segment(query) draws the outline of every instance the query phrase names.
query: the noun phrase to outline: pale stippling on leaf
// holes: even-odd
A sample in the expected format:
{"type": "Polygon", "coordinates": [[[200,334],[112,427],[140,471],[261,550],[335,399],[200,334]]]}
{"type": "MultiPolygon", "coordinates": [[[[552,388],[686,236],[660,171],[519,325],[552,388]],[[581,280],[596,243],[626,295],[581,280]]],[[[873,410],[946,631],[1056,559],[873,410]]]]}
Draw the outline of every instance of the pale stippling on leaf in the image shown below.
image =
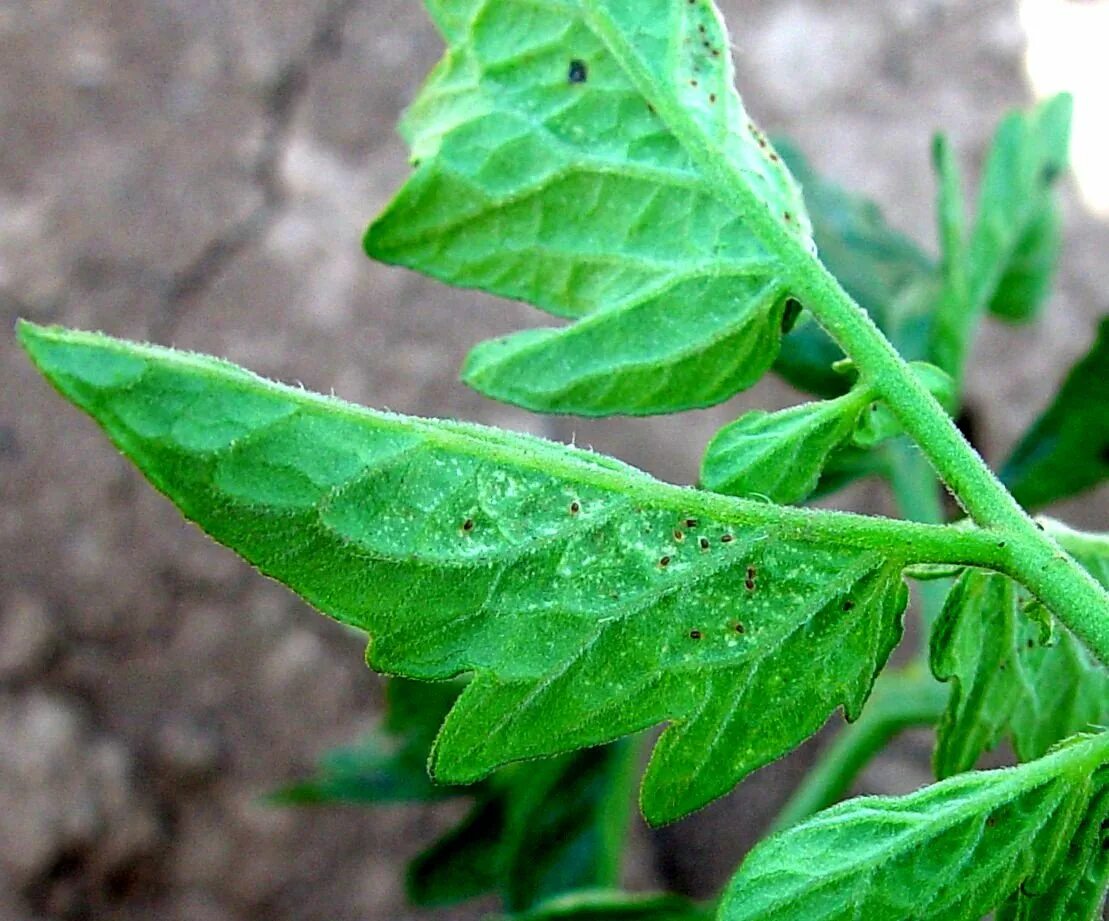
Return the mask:
{"type": "MultiPolygon", "coordinates": [[[[999,771],[963,774],[904,797],[866,797],[845,802],[761,843],[748,857],[726,892],[718,917],[722,921],[771,921],[776,919],[898,921],[976,921],[1013,898],[1050,899],[1063,887],[1082,888],[1074,880],[1104,871],[1104,824],[1109,817],[1109,733],[1069,740],[1058,751],[1030,764],[999,771]]],[[[1074,915],[1081,921],[1093,921],[1092,916],[1074,915]]]]}
{"type": "Polygon", "coordinates": [[[1001,477],[1017,499],[1028,508],[1036,508],[1094,488],[1109,478],[1109,316],[1102,319],[1094,342],[1087,354],[1071,369],[1052,403],[1023,437],[1003,467],[1001,477]]]}
{"type": "Polygon", "coordinates": [[[369,255],[463,285],[518,299],[575,322],[563,327],[532,330],[479,345],[466,362],[463,379],[487,395],[540,411],[595,415],[669,412],[719,402],[757,381],[777,355],[789,293],[778,259],[745,229],[745,215],[720,200],[717,181],[700,166],[706,156],[725,166],[789,229],[807,241],[810,230],[799,190],[775,150],[750,121],[734,88],[728,36],[712,4],[646,0],[633,5],[605,0],[502,0],[492,3],[432,4],[449,48],[401,126],[412,150],[415,173],[365,237],[369,255]]]}
{"type": "Polygon", "coordinates": [[[745,775],[801,743],[839,706],[856,716],[899,634],[907,596],[900,570],[914,562],[981,562],[995,552],[989,536],[827,512],[792,510],[672,487],[600,455],[481,427],[377,413],[267,382],[224,362],[101,336],[23,325],[19,333],[31,356],[60,391],[95,417],[121,449],[197,524],[329,615],[370,632],[369,663],[379,670],[423,680],[475,673],[436,741],[431,765],[440,782],[473,782],[503,763],[594,745],[669,720],[643,782],[642,807],[652,822],[672,820],[726,792],[745,775]]]}

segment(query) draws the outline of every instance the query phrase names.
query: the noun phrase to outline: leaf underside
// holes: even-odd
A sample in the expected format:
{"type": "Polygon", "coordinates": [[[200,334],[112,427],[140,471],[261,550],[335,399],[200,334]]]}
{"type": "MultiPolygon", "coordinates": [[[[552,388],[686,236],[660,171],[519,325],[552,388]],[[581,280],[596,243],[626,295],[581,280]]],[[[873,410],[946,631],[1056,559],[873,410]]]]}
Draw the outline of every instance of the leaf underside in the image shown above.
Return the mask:
{"type": "Polygon", "coordinates": [[[416,171],[366,235],[366,250],[375,259],[415,269],[445,281],[525,301],[572,323],[564,327],[530,330],[477,346],[466,362],[463,379],[485,394],[538,411],[597,415],[671,412],[719,402],[757,381],[775,359],[789,293],[777,257],[754,239],[698,163],[707,155],[726,165],[796,234],[807,239],[808,226],[798,188],[766,138],[748,119],[734,87],[728,37],[712,4],[649,0],[631,5],[607,0],[489,0],[448,11],[449,4],[431,4],[449,48],[402,123],[416,171]]]}
{"type": "Polygon", "coordinates": [[[932,668],[937,677],[955,683],[948,709],[939,725],[935,761],[936,776],[945,777],[973,768],[979,757],[1008,735],[1021,761],[1031,761],[1064,738],[1109,722],[1109,674],[1064,626],[1051,623],[1050,614],[1038,609],[1039,620],[1025,616],[1019,587],[1006,576],[977,570],[966,570],[953,587],[932,635],[932,668]]]}
{"type": "Polygon", "coordinates": [[[1103,827],[1109,808],[1109,734],[1070,741],[1057,752],[1031,764],[999,771],[963,774],[901,798],[865,797],[838,805],[764,842],[751,853],[728,889],[718,916],[721,921],[769,921],[784,918],[803,918],[807,921],[979,921],[985,914],[1009,901],[1027,913],[1010,917],[1093,920],[1092,914],[1027,915],[1028,905],[1045,907],[1059,898],[1088,912],[1101,899],[1088,900],[1091,885],[1104,870],[1103,827]]]}
{"type": "Polygon", "coordinates": [[[808,526],[836,515],[810,512],[768,517],[766,506],[667,486],[634,469],[588,452],[476,426],[377,413],[265,381],[224,362],[103,337],[23,324],[19,336],[39,367],[61,392],[96,418],[112,439],[192,521],[324,612],[372,635],[367,661],[378,671],[429,681],[474,673],[436,740],[431,768],[439,783],[472,783],[503,763],[596,745],[668,721],[644,779],[641,804],[649,821],[671,821],[728,791],[743,776],[801,743],[839,706],[855,717],[899,635],[907,595],[897,553],[837,544],[826,532],[809,538],[808,526]]]}

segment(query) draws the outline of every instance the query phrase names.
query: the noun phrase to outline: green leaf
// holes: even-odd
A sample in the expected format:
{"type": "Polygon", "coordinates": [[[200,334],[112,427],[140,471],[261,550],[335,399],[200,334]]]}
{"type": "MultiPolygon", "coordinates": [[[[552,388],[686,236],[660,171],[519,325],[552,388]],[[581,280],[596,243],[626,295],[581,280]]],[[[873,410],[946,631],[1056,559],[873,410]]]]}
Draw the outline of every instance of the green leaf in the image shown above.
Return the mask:
{"type": "Polygon", "coordinates": [[[580,888],[614,884],[618,878],[620,850],[629,819],[628,775],[634,748],[627,742],[504,769],[486,783],[470,787],[434,785],[429,778],[427,764],[434,737],[462,688],[457,682],[428,683],[395,678],[389,684],[388,717],[383,728],[359,745],[337,749],[323,756],[317,776],[279,792],[271,800],[284,805],[413,803],[451,796],[472,796],[477,802],[464,820],[411,862],[407,875],[410,900],[419,905],[450,905],[492,892],[501,892],[508,909],[526,908],[549,896],[580,888]]]}
{"type": "Polygon", "coordinates": [[[18,334],[37,365],[62,393],[97,419],[115,443],[199,526],[326,613],[372,634],[367,661],[378,671],[427,681],[474,673],[436,740],[431,769],[439,783],[470,783],[509,761],[545,756],[601,743],[668,721],[644,780],[641,805],[651,822],[673,820],[731,789],[740,778],[799,744],[839,706],[855,717],[900,633],[907,592],[900,572],[907,564],[993,561],[998,555],[990,534],[747,502],[662,484],[637,470],[586,451],[477,426],[373,412],[269,382],[215,359],[24,323],[18,334]]]}
{"type": "MultiPolygon", "coordinates": [[[[862,415],[853,435],[854,444],[863,448],[872,448],[889,439],[903,433],[902,425],[886,403],[876,401],[871,403],[870,411],[862,415]]],[[[950,413],[956,398],[956,388],[953,380],[946,372],[937,367],[926,362],[914,361],[909,364],[914,373],[921,382],[950,413]]]]}
{"type": "Polygon", "coordinates": [[[971,303],[987,302],[993,315],[1021,323],[1035,317],[1051,285],[1059,244],[1059,227],[1052,187],[1067,167],[1071,116],[1073,105],[1070,95],[1059,95],[1028,113],[1014,112],[1001,123],[994,138],[981,185],[977,218],[969,245],[969,270],[971,303]]]}
{"type": "Polygon", "coordinates": [[[505,800],[499,796],[480,800],[461,822],[413,860],[406,873],[406,887],[409,900],[415,905],[440,907],[460,903],[498,890],[504,879],[504,865],[501,841],[505,825],[505,800]]]}
{"type": "Polygon", "coordinates": [[[1109,478],[1109,414],[1106,410],[1107,386],[1109,379],[1109,317],[1103,317],[1096,339],[1089,352],[1071,370],[1052,404],[1022,438],[1003,467],[1001,477],[1015,497],[1027,508],[1037,508],[1095,487],[1109,478]]]}
{"type": "MultiPolygon", "coordinates": [[[[847,191],[820,176],[793,145],[781,140],[775,142],[780,154],[802,186],[812,223],[814,238],[823,263],[893,341],[906,359],[925,359],[928,340],[928,300],[921,291],[933,288],[935,269],[931,260],[913,241],[890,227],[875,203],[847,191]]],[[[785,338],[774,369],[797,388],[826,397],[838,396],[848,390],[849,380],[832,370],[832,365],[843,357],[843,352],[816,323],[807,319],[785,338]]]]}
{"type": "Polygon", "coordinates": [[[1021,761],[1034,760],[1063,738],[1103,723],[1109,715],[1109,675],[1064,626],[1053,623],[1046,611],[1022,598],[1019,588],[1008,576],[967,569],[952,588],[931,638],[931,663],[936,678],[954,683],[947,710],[940,722],[934,761],[937,776],[944,777],[971,769],[982,754],[1008,735],[1021,761]]]}
{"type": "Polygon", "coordinates": [[[1076,855],[1074,844],[1080,830],[1104,818],[1109,779],[1109,733],[1070,741],[1048,757],[1017,768],[959,775],[905,797],[865,797],[841,804],[764,841],[749,856],[728,888],[718,916],[721,921],[769,921],[775,919],[897,921],[977,921],[1021,890],[1029,896],[1050,893],[1073,872],[1074,862],[1101,861],[1101,841],[1088,836],[1076,855]]]}
{"type": "MultiPolygon", "coordinates": [[[[871,388],[859,381],[846,395],[830,400],[806,403],[773,413],[752,411],[718,431],[705,450],[700,477],[702,487],[715,492],[788,504],[802,501],[816,490],[827,464],[836,457],[835,469],[825,484],[825,490],[837,479],[843,486],[856,475],[883,470],[881,463],[857,453],[846,454],[851,447],[872,448],[904,431],[885,403],[875,399],[871,388]]],[[[952,381],[946,373],[925,362],[912,362],[911,367],[928,389],[945,405],[950,403],[953,395],[952,381]]],[[[841,374],[853,370],[848,362],[839,362],[836,367],[841,374]]]]}
{"type": "Polygon", "coordinates": [[[574,322],[568,326],[527,331],[479,345],[465,362],[464,380],[487,395],[540,411],[594,415],[668,412],[716,403],[753,383],[769,368],[777,352],[789,294],[779,261],[744,228],[745,217],[720,201],[717,183],[697,165],[700,156],[726,163],[790,229],[807,240],[808,225],[798,188],[766,139],[749,120],[735,91],[728,36],[712,5],[650,0],[630,5],[604,0],[494,0],[453,13],[448,2],[431,5],[450,46],[401,127],[412,149],[415,173],[366,235],[366,251],[375,258],[421,271],[451,283],[522,300],[574,322]]]}
{"type": "Polygon", "coordinates": [[[622,845],[630,818],[627,776],[635,749],[626,741],[569,755],[505,768],[480,787],[479,801],[463,822],[414,860],[407,875],[411,901],[421,905],[449,905],[493,891],[500,892],[507,910],[520,911],[561,893],[584,888],[613,885],[618,881],[622,845]]]}
{"type": "Polygon", "coordinates": [[[428,773],[427,760],[434,738],[462,689],[456,682],[415,682],[397,678],[390,681],[387,693],[387,718],[382,730],[370,734],[359,744],[335,749],[324,755],[314,776],[281,789],[269,798],[278,805],[316,805],[346,803],[375,804],[427,801],[468,792],[462,789],[433,784],[428,773]]]}
{"type": "Polygon", "coordinates": [[[513,921],[610,921],[708,921],[713,916],[710,909],[681,897],[667,894],[634,894],[604,891],[588,891],[565,895],[547,902],[528,912],[513,916],[513,921]]]}
{"type": "Polygon", "coordinates": [[[707,447],[702,463],[700,479],[703,488],[724,494],[768,499],[783,504],[797,503],[809,496],[816,487],[828,458],[851,437],[858,419],[870,399],[867,388],[857,388],[846,395],[833,400],[806,403],[777,412],[752,411],[718,431],[707,447]]]}
{"type": "Polygon", "coordinates": [[[1040,893],[1017,892],[995,913],[995,921],[1099,921],[1103,918],[1102,909],[1109,886],[1109,796],[1109,790],[1103,790],[1087,812],[1084,821],[1074,835],[1059,878],[1048,890],[1040,893]]]}

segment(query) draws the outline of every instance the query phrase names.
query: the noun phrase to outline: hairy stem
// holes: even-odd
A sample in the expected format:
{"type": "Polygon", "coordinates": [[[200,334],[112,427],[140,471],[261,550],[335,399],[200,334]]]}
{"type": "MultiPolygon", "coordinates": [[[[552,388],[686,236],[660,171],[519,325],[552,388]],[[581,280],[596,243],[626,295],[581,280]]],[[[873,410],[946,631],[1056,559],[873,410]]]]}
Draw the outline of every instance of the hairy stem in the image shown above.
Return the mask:
{"type": "Polygon", "coordinates": [[[777,816],[770,831],[780,831],[839,801],[848,793],[855,780],[872,759],[897,735],[908,728],[934,725],[946,706],[947,689],[931,677],[923,667],[916,663],[905,670],[884,672],[876,682],[872,695],[859,719],[842,730],[817,765],[806,777],[777,816]]]}

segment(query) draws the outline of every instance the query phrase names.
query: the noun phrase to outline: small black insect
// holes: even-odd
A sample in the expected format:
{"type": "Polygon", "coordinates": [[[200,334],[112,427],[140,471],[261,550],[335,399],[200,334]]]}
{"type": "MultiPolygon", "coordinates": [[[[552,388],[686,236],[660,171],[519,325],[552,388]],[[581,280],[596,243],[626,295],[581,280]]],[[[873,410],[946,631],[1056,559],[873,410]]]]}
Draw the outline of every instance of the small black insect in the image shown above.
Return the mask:
{"type": "Polygon", "coordinates": [[[588,67],[585,62],[579,59],[575,59],[570,62],[568,74],[568,79],[571,84],[583,84],[587,82],[588,78],[588,67]]]}
{"type": "Polygon", "coordinates": [[[852,610],[855,606],[855,602],[849,599],[844,601],[842,607],[844,611],[848,611],[852,610]]]}
{"type": "Polygon", "coordinates": [[[733,535],[729,534],[724,534],[721,538],[721,543],[731,543],[734,539],[733,535]]]}
{"type": "Polygon", "coordinates": [[[699,538],[699,545],[701,550],[705,551],[709,549],[710,543],[708,539],[704,537],[699,538]]]}
{"type": "Polygon", "coordinates": [[[663,556],[659,561],[659,567],[665,568],[669,565],[671,561],[671,557],[667,556],[663,556]]]}
{"type": "Polygon", "coordinates": [[[581,511],[581,507],[580,503],[576,499],[570,503],[569,510],[572,515],[577,515],[581,511]]]}
{"type": "Polygon", "coordinates": [[[472,518],[468,518],[463,522],[462,527],[463,531],[468,532],[472,531],[475,526],[475,522],[472,518]]]}
{"type": "Polygon", "coordinates": [[[700,630],[694,629],[689,632],[690,638],[694,640],[699,640],[702,638],[702,634],[700,630]]]}

